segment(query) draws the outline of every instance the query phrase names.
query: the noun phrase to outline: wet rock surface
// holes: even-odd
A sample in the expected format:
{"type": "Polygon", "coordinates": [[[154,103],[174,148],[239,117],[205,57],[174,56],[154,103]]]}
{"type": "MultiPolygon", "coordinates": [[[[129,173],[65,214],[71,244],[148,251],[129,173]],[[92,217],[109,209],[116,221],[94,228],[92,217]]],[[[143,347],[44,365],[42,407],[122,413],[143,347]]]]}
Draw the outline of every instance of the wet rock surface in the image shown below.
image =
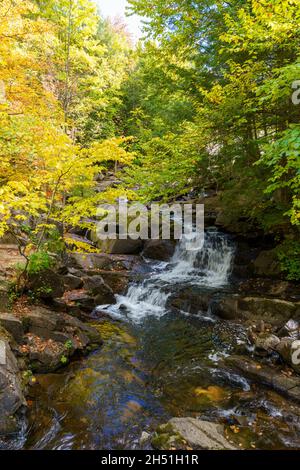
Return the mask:
{"type": "Polygon", "coordinates": [[[86,253],[74,253],[70,255],[68,265],[69,268],[74,268],[85,271],[105,270],[110,271],[138,271],[140,267],[143,263],[142,259],[138,256],[130,255],[112,255],[101,253],[94,253],[90,254],[86,253]]]}
{"type": "Polygon", "coordinates": [[[86,290],[87,294],[95,298],[96,305],[113,304],[115,300],[114,294],[111,288],[106,284],[101,276],[97,275],[93,276],[84,278],[84,289],[86,290]]]}
{"type": "Polygon", "coordinates": [[[212,307],[212,312],[221,318],[228,320],[263,320],[270,323],[270,324],[280,326],[286,323],[290,318],[299,319],[300,317],[300,303],[296,302],[292,302],[280,299],[259,297],[244,296],[236,294],[224,297],[217,301],[213,302],[212,307]]]}
{"type": "Polygon", "coordinates": [[[261,383],[273,389],[291,399],[300,402],[300,377],[296,375],[294,376],[286,375],[281,367],[270,366],[269,364],[265,364],[243,356],[232,356],[225,359],[225,364],[241,372],[247,377],[256,382],[261,383]]]}
{"type": "Polygon", "coordinates": [[[80,289],[83,287],[84,283],[82,277],[82,273],[79,272],[77,276],[73,274],[69,273],[63,277],[63,279],[65,290],[73,290],[80,289]]]}
{"type": "Polygon", "coordinates": [[[10,347],[8,339],[5,333],[0,328],[0,409],[0,436],[16,433],[20,428],[22,419],[22,412],[25,410],[26,404],[25,398],[23,394],[19,369],[17,361],[10,347]]]}
{"type": "Polygon", "coordinates": [[[176,246],[176,242],[171,240],[150,240],[145,242],[145,246],[143,252],[143,256],[150,259],[162,261],[169,261],[175,253],[176,246]]]}
{"type": "Polygon", "coordinates": [[[189,417],[187,418],[173,418],[165,425],[160,426],[152,438],[152,444],[154,448],[162,450],[178,449],[182,450],[187,448],[191,450],[236,450],[234,446],[227,441],[224,435],[224,427],[221,425],[189,417]]]}
{"type": "Polygon", "coordinates": [[[286,281],[263,278],[255,278],[251,277],[243,281],[238,284],[237,289],[241,294],[246,294],[253,297],[258,296],[276,298],[289,301],[295,302],[300,301],[300,291],[298,283],[286,281]]]}
{"type": "Polygon", "coordinates": [[[17,342],[21,342],[25,333],[22,321],[14,315],[10,313],[0,313],[0,326],[1,326],[8,332],[9,332],[16,341],[17,342]]]}
{"type": "Polygon", "coordinates": [[[204,292],[200,289],[196,287],[188,287],[181,289],[174,295],[169,299],[168,303],[168,307],[176,310],[185,312],[193,314],[207,313],[209,309],[213,298],[216,292],[212,290],[213,291],[204,292]]]}

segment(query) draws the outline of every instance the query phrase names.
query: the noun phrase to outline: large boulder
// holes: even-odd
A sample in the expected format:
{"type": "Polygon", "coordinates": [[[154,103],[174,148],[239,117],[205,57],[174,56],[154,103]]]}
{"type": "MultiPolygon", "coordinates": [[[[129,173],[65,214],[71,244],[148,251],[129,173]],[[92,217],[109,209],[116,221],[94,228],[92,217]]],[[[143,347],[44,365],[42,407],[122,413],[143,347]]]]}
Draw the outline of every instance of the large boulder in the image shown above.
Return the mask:
{"type": "Polygon", "coordinates": [[[83,280],[81,276],[77,276],[69,273],[67,275],[63,276],[63,280],[64,286],[66,290],[72,290],[81,289],[83,286],[83,280]]]}
{"type": "Polygon", "coordinates": [[[94,296],[88,294],[85,290],[81,289],[82,290],[78,290],[70,291],[66,292],[63,299],[55,299],[56,304],[55,307],[57,307],[58,302],[63,305],[64,305],[64,309],[60,308],[59,310],[62,311],[64,310],[73,314],[74,311],[78,313],[78,315],[80,311],[90,314],[97,306],[94,296]]]}
{"type": "Polygon", "coordinates": [[[213,292],[202,292],[204,291],[195,287],[186,287],[170,297],[168,301],[168,307],[177,310],[192,314],[205,313],[209,310],[209,306],[212,298],[214,294],[213,292]]]}
{"type": "Polygon", "coordinates": [[[189,417],[187,418],[173,418],[165,425],[160,426],[152,439],[152,444],[154,448],[161,450],[177,449],[182,450],[187,448],[191,448],[194,450],[237,450],[226,439],[224,435],[224,427],[221,425],[189,417]]]}
{"type": "Polygon", "coordinates": [[[111,271],[131,271],[137,269],[141,266],[141,259],[139,256],[129,255],[112,255],[100,253],[94,253],[90,254],[82,253],[72,253],[69,257],[69,269],[71,268],[84,271],[84,272],[89,274],[91,271],[95,273],[100,270],[111,271]]]}
{"type": "Polygon", "coordinates": [[[19,353],[28,364],[32,370],[40,372],[46,372],[55,370],[66,364],[75,353],[79,353],[83,354],[98,347],[102,344],[102,340],[98,330],[67,314],[57,313],[45,308],[36,306],[27,311],[23,312],[21,320],[25,330],[25,334],[19,348],[19,353]]]}
{"type": "Polygon", "coordinates": [[[37,294],[39,298],[47,300],[49,299],[61,297],[65,290],[64,284],[62,276],[53,270],[49,269],[40,272],[36,274],[32,274],[29,279],[28,284],[28,289],[32,291],[37,294]]]}
{"type": "Polygon", "coordinates": [[[285,281],[266,278],[255,278],[251,277],[239,283],[238,289],[241,294],[245,296],[245,294],[252,297],[272,297],[280,299],[287,300],[294,302],[300,301],[300,297],[299,284],[294,282],[285,281]]]}
{"type": "Polygon", "coordinates": [[[0,326],[1,326],[12,335],[16,342],[21,342],[23,338],[24,334],[24,330],[22,321],[14,315],[10,313],[0,313],[0,326]]]}
{"type": "Polygon", "coordinates": [[[97,245],[101,252],[109,254],[132,255],[136,255],[142,252],[144,244],[141,239],[136,240],[130,239],[122,240],[118,239],[116,240],[98,241],[97,245]]]}
{"type": "Polygon", "coordinates": [[[253,270],[254,274],[261,277],[276,278],[281,277],[282,273],[276,250],[270,250],[262,251],[253,262],[253,270]]]}
{"type": "Polygon", "coordinates": [[[254,297],[246,297],[236,294],[213,301],[211,305],[212,312],[216,315],[224,319],[231,320],[237,320],[237,319],[254,321],[259,320],[263,320],[275,326],[282,326],[291,318],[299,319],[300,315],[300,303],[296,302],[296,303],[274,298],[254,297]]]}
{"type": "Polygon", "coordinates": [[[105,284],[103,278],[98,275],[93,276],[84,278],[84,288],[89,295],[93,296],[97,305],[111,304],[115,304],[115,297],[113,292],[111,288],[105,284]]]}
{"type": "Polygon", "coordinates": [[[300,403],[300,376],[289,376],[282,373],[281,367],[272,366],[258,362],[250,358],[242,356],[232,356],[225,359],[226,366],[229,366],[238,371],[255,382],[263,384],[292,399],[300,403]]]}
{"type": "Polygon", "coordinates": [[[25,409],[26,403],[22,390],[21,381],[17,361],[13,353],[12,352],[6,337],[0,332],[0,435],[7,435],[16,432],[20,429],[22,409],[25,409]]]}
{"type": "Polygon", "coordinates": [[[150,240],[145,242],[145,248],[144,246],[143,256],[150,259],[162,261],[169,261],[175,253],[176,246],[176,242],[173,240],[150,240]]]}
{"type": "Polygon", "coordinates": [[[105,284],[110,287],[110,288],[114,294],[123,295],[125,294],[131,281],[136,279],[136,276],[124,271],[123,272],[101,271],[101,275],[104,280],[105,284]]]}

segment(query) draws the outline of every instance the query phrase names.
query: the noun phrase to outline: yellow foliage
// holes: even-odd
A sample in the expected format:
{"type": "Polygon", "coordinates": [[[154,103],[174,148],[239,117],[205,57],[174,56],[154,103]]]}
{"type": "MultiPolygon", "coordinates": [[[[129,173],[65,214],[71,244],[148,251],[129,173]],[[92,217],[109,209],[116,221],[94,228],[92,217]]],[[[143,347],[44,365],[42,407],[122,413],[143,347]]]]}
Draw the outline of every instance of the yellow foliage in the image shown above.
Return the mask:
{"type": "MultiPolygon", "coordinates": [[[[60,104],[52,89],[50,77],[46,67],[51,41],[55,41],[55,31],[51,24],[35,15],[37,9],[30,0],[2,0],[0,4],[0,199],[0,236],[10,229],[22,239],[22,232],[30,230],[37,248],[39,248],[45,232],[53,229],[53,221],[62,222],[66,225],[85,225],[84,219],[95,216],[98,204],[103,201],[112,202],[120,195],[120,190],[110,190],[106,195],[97,192],[95,176],[103,171],[103,162],[113,161],[123,165],[132,163],[134,155],[126,151],[124,147],[128,139],[116,138],[95,143],[89,148],[80,148],[65,132],[65,117],[60,104]]],[[[90,251],[88,247],[79,246],[80,249],[90,251]]]]}

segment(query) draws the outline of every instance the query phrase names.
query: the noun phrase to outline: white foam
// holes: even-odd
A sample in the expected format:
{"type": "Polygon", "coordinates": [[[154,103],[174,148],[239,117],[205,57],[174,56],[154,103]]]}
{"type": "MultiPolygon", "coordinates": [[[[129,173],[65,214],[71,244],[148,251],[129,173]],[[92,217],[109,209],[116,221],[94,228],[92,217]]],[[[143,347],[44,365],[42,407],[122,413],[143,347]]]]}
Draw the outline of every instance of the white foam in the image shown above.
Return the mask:
{"type": "Polygon", "coordinates": [[[166,306],[168,299],[172,293],[172,288],[176,285],[199,285],[214,288],[222,286],[227,284],[230,272],[233,253],[233,249],[227,237],[215,232],[206,232],[204,244],[200,246],[198,250],[187,250],[187,240],[183,238],[177,246],[174,256],[169,264],[162,263],[158,268],[158,272],[139,284],[135,284],[130,287],[126,296],[117,296],[117,304],[108,309],[116,316],[125,314],[127,318],[135,322],[139,322],[147,316],[151,315],[159,317],[167,313],[166,306]]]}

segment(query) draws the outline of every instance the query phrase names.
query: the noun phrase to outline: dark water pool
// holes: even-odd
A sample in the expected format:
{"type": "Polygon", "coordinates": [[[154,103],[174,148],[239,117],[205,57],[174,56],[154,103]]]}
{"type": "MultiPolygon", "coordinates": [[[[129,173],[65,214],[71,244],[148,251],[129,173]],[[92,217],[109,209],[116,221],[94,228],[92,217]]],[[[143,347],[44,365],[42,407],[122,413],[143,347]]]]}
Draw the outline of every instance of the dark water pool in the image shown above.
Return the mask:
{"type": "Polygon", "coordinates": [[[73,363],[65,370],[58,373],[37,377],[37,384],[31,389],[29,421],[29,426],[21,446],[26,449],[132,449],[141,448],[139,441],[143,431],[153,431],[157,425],[167,421],[171,416],[192,416],[225,423],[228,438],[238,446],[251,449],[300,448],[300,409],[275,393],[253,384],[226,368],[223,361],[226,356],[239,347],[239,343],[245,339],[243,332],[239,326],[221,322],[204,321],[196,317],[170,314],[160,318],[149,317],[138,325],[107,320],[96,325],[105,340],[103,348],[88,357],[73,363]]]}

